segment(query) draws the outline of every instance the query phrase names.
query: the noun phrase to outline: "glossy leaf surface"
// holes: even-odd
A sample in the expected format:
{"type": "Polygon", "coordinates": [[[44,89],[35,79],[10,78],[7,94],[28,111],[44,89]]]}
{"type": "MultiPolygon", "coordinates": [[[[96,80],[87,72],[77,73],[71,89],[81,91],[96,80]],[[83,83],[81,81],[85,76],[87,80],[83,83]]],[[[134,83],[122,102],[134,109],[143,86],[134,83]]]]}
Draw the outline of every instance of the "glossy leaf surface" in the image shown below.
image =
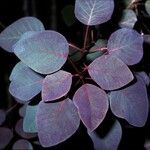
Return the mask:
{"type": "Polygon", "coordinates": [[[95,132],[89,132],[89,134],[92,140],[94,145],[94,149],[97,150],[117,150],[118,147],[121,140],[122,134],[122,129],[120,124],[117,120],[113,125],[110,130],[104,138],[102,138],[95,132]]]}
{"type": "Polygon", "coordinates": [[[112,90],[120,88],[124,86],[133,80],[134,77],[129,69],[121,60],[116,57],[111,56],[107,55],[104,55],[96,59],[89,65],[88,70],[89,73],[92,79],[102,88],[106,90],[112,90]]]}
{"type": "Polygon", "coordinates": [[[0,109],[0,125],[2,125],[6,118],[6,114],[4,110],[0,109]]]}
{"type": "Polygon", "coordinates": [[[122,17],[119,23],[119,26],[122,28],[133,28],[136,22],[137,22],[137,18],[135,12],[134,11],[129,9],[125,9],[123,12],[122,17]]]}
{"type": "Polygon", "coordinates": [[[13,137],[13,132],[9,129],[4,127],[0,127],[0,148],[1,150],[5,148],[9,143],[13,137]]]}
{"type": "Polygon", "coordinates": [[[35,96],[41,91],[42,87],[43,77],[42,77],[28,67],[24,64],[21,62],[19,62],[14,68],[10,76],[11,84],[10,82],[9,90],[12,95],[17,98],[21,101],[27,101],[31,99],[35,96]]]}
{"type": "Polygon", "coordinates": [[[22,18],[18,20],[6,28],[5,30],[1,32],[0,37],[0,46],[4,49],[9,52],[13,52],[12,46],[18,41],[25,32],[30,31],[43,31],[44,29],[44,27],[41,21],[36,18],[32,17],[25,17],[23,18],[22,18]]]}
{"type": "Polygon", "coordinates": [[[15,150],[33,150],[33,148],[31,144],[28,140],[20,139],[21,140],[17,140],[14,144],[12,149],[15,150]]]}
{"type": "Polygon", "coordinates": [[[79,88],[74,95],[73,100],[74,103],[78,109],[79,114],[82,121],[87,128],[88,130],[92,131],[98,127],[105,117],[108,110],[108,99],[106,93],[101,89],[91,84],[85,84],[79,88]]]}
{"type": "Polygon", "coordinates": [[[76,0],[75,5],[75,15],[77,19],[81,22],[86,25],[96,25],[101,24],[108,21],[111,17],[114,9],[114,1],[112,0],[76,0]]]}
{"type": "Polygon", "coordinates": [[[128,65],[132,65],[136,64],[142,59],[143,55],[143,39],[141,35],[139,33],[132,29],[122,28],[124,29],[120,29],[111,34],[111,35],[108,41],[108,45],[107,46],[110,54],[116,56],[121,59],[124,63],[128,65]]]}
{"type": "Polygon", "coordinates": [[[37,131],[35,120],[36,112],[37,112],[37,108],[38,106],[37,105],[33,106],[28,105],[26,109],[26,113],[24,118],[23,121],[23,130],[28,133],[36,133],[37,131]]]}
{"type": "Polygon", "coordinates": [[[42,74],[49,74],[54,72],[58,70],[63,66],[66,61],[68,56],[69,50],[68,42],[66,41],[65,37],[57,32],[53,31],[45,31],[35,34],[29,38],[24,39],[17,42],[14,47],[14,51],[18,58],[28,66],[34,70],[35,71],[42,74]]]}
{"type": "Polygon", "coordinates": [[[29,139],[36,137],[38,135],[35,133],[27,133],[23,131],[23,119],[21,119],[17,121],[15,128],[16,133],[22,137],[22,138],[29,139]]]}
{"type": "Polygon", "coordinates": [[[36,121],[39,139],[42,146],[44,147],[48,147],[59,144],[60,143],[64,141],[73,135],[79,127],[80,121],[77,110],[73,103],[70,99],[66,99],[66,100],[60,102],[54,103],[44,103],[42,100],[39,104],[38,110],[37,112],[36,121]]]}
{"type": "Polygon", "coordinates": [[[47,75],[43,82],[42,91],[42,100],[46,102],[49,101],[55,100],[60,98],[66,95],[69,91],[71,87],[72,81],[72,77],[71,73],[61,70],[53,74],[49,75],[47,75]]]}
{"type": "Polygon", "coordinates": [[[120,90],[114,91],[110,93],[110,106],[113,113],[115,115],[128,121],[128,123],[134,126],[141,127],[145,125],[148,115],[148,103],[147,90],[144,82],[143,81],[138,79],[137,82],[130,86],[120,90]]]}

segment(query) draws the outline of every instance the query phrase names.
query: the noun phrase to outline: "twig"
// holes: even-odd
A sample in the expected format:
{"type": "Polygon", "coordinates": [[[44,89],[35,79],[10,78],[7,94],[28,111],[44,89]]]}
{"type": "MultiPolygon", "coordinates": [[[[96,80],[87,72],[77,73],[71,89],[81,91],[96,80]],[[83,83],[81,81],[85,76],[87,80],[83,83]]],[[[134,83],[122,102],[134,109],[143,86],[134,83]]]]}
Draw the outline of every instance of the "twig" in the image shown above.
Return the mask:
{"type": "Polygon", "coordinates": [[[83,50],[87,49],[86,48],[87,41],[89,29],[89,26],[87,26],[86,29],[84,40],[83,50]]]}
{"type": "Polygon", "coordinates": [[[16,103],[16,104],[9,108],[6,112],[6,114],[10,113],[13,109],[17,107],[18,103],[16,103]]]}
{"type": "Polygon", "coordinates": [[[69,46],[76,49],[77,50],[81,52],[83,52],[82,49],[81,49],[78,47],[70,43],[69,42],[69,46]]]}

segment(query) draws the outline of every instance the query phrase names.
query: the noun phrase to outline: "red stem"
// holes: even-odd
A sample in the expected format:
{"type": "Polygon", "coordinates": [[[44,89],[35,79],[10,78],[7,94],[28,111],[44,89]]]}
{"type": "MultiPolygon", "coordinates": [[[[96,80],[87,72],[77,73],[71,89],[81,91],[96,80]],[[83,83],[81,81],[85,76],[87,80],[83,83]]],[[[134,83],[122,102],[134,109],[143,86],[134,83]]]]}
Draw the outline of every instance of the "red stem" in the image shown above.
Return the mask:
{"type": "Polygon", "coordinates": [[[77,50],[81,52],[83,52],[82,49],[73,44],[69,43],[69,46],[76,49],[77,50]]]}
{"type": "Polygon", "coordinates": [[[73,67],[75,71],[76,71],[79,76],[79,77],[83,84],[84,84],[84,82],[83,77],[82,77],[80,72],[77,68],[74,63],[71,59],[71,58],[68,57],[68,59],[73,67]]]}
{"type": "Polygon", "coordinates": [[[87,26],[86,29],[84,40],[83,50],[87,49],[86,48],[87,41],[89,29],[89,26],[87,26]]]}

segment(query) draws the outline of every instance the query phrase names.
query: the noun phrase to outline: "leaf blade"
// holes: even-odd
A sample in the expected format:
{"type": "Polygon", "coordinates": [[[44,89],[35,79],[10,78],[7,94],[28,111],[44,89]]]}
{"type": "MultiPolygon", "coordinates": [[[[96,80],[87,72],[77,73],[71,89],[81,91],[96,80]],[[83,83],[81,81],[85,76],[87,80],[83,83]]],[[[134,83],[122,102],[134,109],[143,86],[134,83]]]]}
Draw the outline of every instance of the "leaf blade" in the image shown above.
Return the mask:
{"type": "Polygon", "coordinates": [[[42,88],[43,77],[39,75],[33,71],[23,63],[22,62],[18,62],[12,71],[10,78],[11,82],[9,87],[9,91],[11,94],[12,95],[20,100],[20,102],[25,102],[30,100],[40,92],[42,88]]]}
{"type": "Polygon", "coordinates": [[[133,78],[134,78],[132,73],[126,65],[119,59],[110,55],[104,55],[96,59],[88,66],[88,70],[89,74],[94,81],[103,89],[108,90],[112,90],[120,88],[124,86],[133,80],[133,78]]]}
{"type": "Polygon", "coordinates": [[[40,32],[36,34],[35,34],[29,38],[21,40],[16,43],[14,47],[14,51],[18,58],[24,63],[32,69],[37,72],[43,74],[49,74],[57,71],[63,66],[67,59],[69,51],[69,45],[67,41],[64,36],[57,32],[48,30],[46,31],[40,32]]]}
{"type": "Polygon", "coordinates": [[[55,100],[60,98],[66,95],[69,91],[71,87],[72,81],[72,77],[71,73],[61,70],[53,74],[46,76],[46,77],[43,82],[42,91],[42,100],[46,102],[55,100]]]}
{"type": "Polygon", "coordinates": [[[65,101],[54,103],[44,103],[42,100],[39,104],[38,110],[37,112],[36,121],[39,139],[42,146],[44,147],[48,147],[56,145],[64,141],[74,134],[78,128],[80,123],[80,120],[78,115],[77,110],[73,103],[70,99],[63,100],[65,101]]]}
{"type": "Polygon", "coordinates": [[[4,49],[9,52],[13,52],[12,46],[18,41],[25,32],[30,31],[41,31],[45,30],[43,25],[41,21],[36,18],[32,17],[25,17],[23,18],[22,18],[16,21],[5,29],[5,30],[1,32],[0,37],[0,46],[4,49]]]}
{"type": "Polygon", "coordinates": [[[105,92],[99,88],[91,84],[85,84],[79,88],[74,95],[73,100],[74,103],[78,109],[78,112],[82,121],[87,128],[88,129],[91,131],[95,130],[98,127],[105,117],[108,110],[108,101],[107,96],[105,92]]]}
{"type": "Polygon", "coordinates": [[[137,79],[137,82],[132,85],[121,90],[114,91],[110,93],[110,107],[114,115],[116,115],[116,116],[124,119],[130,124],[134,126],[141,127],[145,125],[148,115],[148,100],[146,87],[144,81],[140,80],[142,79],[137,79]]]}
{"type": "Polygon", "coordinates": [[[96,25],[101,24],[107,21],[111,18],[114,8],[114,1],[112,0],[76,0],[75,5],[75,15],[77,19],[81,22],[86,25],[96,25]]]}
{"type": "Polygon", "coordinates": [[[143,55],[143,39],[141,35],[136,31],[132,29],[126,28],[122,28],[124,29],[120,29],[111,34],[110,38],[109,38],[107,47],[110,54],[111,55],[115,56],[122,60],[125,64],[129,65],[133,65],[136,64],[142,59],[143,55]]]}
{"type": "Polygon", "coordinates": [[[98,149],[105,150],[117,150],[118,147],[121,140],[122,134],[122,129],[120,123],[117,121],[115,121],[115,122],[111,128],[111,129],[104,138],[99,137],[97,133],[95,132],[90,132],[88,133],[90,136],[93,142],[95,150],[100,150],[98,149]]]}

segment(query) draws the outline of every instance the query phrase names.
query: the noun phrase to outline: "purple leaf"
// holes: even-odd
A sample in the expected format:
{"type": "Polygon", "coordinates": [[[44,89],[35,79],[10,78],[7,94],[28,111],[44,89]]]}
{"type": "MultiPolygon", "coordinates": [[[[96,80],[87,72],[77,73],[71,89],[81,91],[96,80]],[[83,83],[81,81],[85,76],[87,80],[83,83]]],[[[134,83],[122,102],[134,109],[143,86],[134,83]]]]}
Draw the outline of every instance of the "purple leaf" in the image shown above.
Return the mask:
{"type": "Polygon", "coordinates": [[[21,140],[17,140],[14,144],[12,149],[15,150],[33,150],[33,148],[31,144],[28,140],[20,139],[21,140]]]}
{"type": "Polygon", "coordinates": [[[40,20],[37,19],[33,17],[25,17],[23,18],[22,18],[18,20],[9,26],[3,31],[1,32],[0,37],[0,46],[4,49],[9,52],[13,52],[12,46],[18,41],[25,32],[30,31],[43,31],[44,29],[44,27],[40,20]]]}
{"type": "Polygon", "coordinates": [[[43,82],[42,91],[42,100],[46,101],[44,102],[51,101],[52,101],[60,98],[66,95],[69,91],[71,87],[72,81],[72,77],[71,73],[64,71],[61,70],[53,74],[49,75],[47,75],[43,82]]]}
{"type": "Polygon", "coordinates": [[[29,139],[36,137],[38,135],[35,133],[27,133],[23,131],[23,119],[20,119],[16,124],[15,129],[16,133],[22,137],[22,138],[29,139]]]}
{"type": "Polygon", "coordinates": [[[119,26],[122,28],[133,28],[134,26],[137,21],[137,17],[134,11],[130,9],[125,9],[123,12],[122,17],[119,23],[119,26]]]}
{"type": "Polygon", "coordinates": [[[139,72],[136,72],[135,75],[136,77],[142,80],[145,84],[146,85],[148,86],[150,83],[150,77],[143,71],[139,72]]]}
{"type": "MultiPolygon", "coordinates": [[[[42,31],[29,31],[25,32],[20,38],[19,41],[22,40],[28,39],[28,38],[32,37],[32,36],[37,34],[41,32],[42,31]]],[[[15,45],[15,44],[11,47],[14,49],[15,45]]]]}
{"type": "Polygon", "coordinates": [[[64,141],[70,137],[75,133],[79,126],[80,122],[79,116],[78,115],[77,110],[73,103],[70,99],[66,99],[66,100],[60,102],[54,103],[44,103],[42,100],[39,104],[39,106],[37,112],[36,121],[39,139],[42,146],[44,147],[48,147],[59,144],[60,143],[64,141]]]}
{"type": "Polygon", "coordinates": [[[97,133],[95,132],[90,132],[88,133],[90,136],[92,140],[94,145],[94,149],[97,150],[117,150],[118,147],[121,140],[122,134],[122,129],[120,124],[117,120],[113,125],[111,129],[108,133],[104,138],[99,137],[97,133]]]}
{"type": "Polygon", "coordinates": [[[85,84],[79,88],[76,92],[73,98],[73,101],[76,106],[77,106],[80,117],[85,126],[91,131],[95,130],[98,127],[105,117],[108,110],[108,98],[105,92],[101,89],[91,84],[85,84]]]}
{"type": "Polygon", "coordinates": [[[11,83],[9,89],[10,93],[15,97],[19,99],[19,100],[24,102],[29,100],[33,98],[35,96],[41,91],[42,87],[43,77],[42,77],[33,71],[28,67],[21,62],[19,62],[14,68],[10,76],[11,83]]]}
{"type": "Polygon", "coordinates": [[[0,109],[0,125],[2,125],[6,118],[6,114],[4,110],[0,109]]]}
{"type": "Polygon", "coordinates": [[[4,127],[0,127],[0,149],[4,149],[9,143],[13,137],[13,132],[9,129],[4,127]]]}
{"type": "Polygon", "coordinates": [[[124,29],[120,29],[113,33],[112,34],[109,39],[108,41],[108,45],[107,46],[110,54],[116,56],[121,59],[124,63],[128,65],[132,65],[136,64],[142,59],[143,55],[143,39],[141,35],[139,33],[132,29],[122,28],[124,29]]]}
{"type": "Polygon", "coordinates": [[[92,79],[102,88],[106,90],[112,90],[120,88],[124,86],[133,80],[134,77],[129,69],[121,60],[116,57],[111,56],[107,55],[104,55],[96,59],[89,65],[88,70],[89,73],[92,79]]]}
{"type": "Polygon", "coordinates": [[[69,47],[68,43],[63,35],[59,34],[58,32],[52,31],[44,31],[36,34],[34,34],[28,38],[22,39],[16,43],[14,47],[14,51],[18,58],[28,66],[34,70],[35,71],[39,73],[45,74],[49,74],[55,72],[61,68],[63,66],[67,59],[69,51],[69,47]]]}
{"type": "Polygon", "coordinates": [[[96,25],[101,24],[108,21],[111,17],[114,9],[114,1],[112,0],[76,0],[75,5],[75,15],[77,19],[81,22],[86,25],[96,25]]]}
{"type": "Polygon", "coordinates": [[[115,115],[128,121],[128,123],[134,126],[140,127],[144,126],[147,120],[149,107],[147,94],[147,90],[144,82],[143,81],[138,79],[137,82],[130,86],[120,90],[114,91],[110,93],[110,106],[113,113],[115,115]]]}

